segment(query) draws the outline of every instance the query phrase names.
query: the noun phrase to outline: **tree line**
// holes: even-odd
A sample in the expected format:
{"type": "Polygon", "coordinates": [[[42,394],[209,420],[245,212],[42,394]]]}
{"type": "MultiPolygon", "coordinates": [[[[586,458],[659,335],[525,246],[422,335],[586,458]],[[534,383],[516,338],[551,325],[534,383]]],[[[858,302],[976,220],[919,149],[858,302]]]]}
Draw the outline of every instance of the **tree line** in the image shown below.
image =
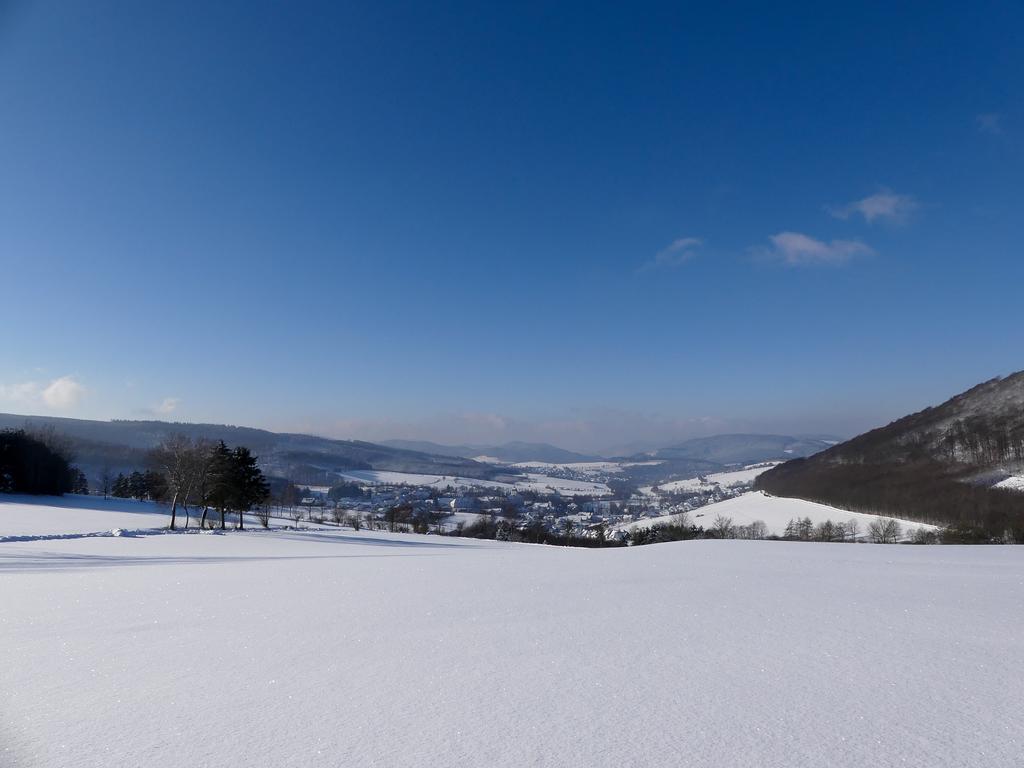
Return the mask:
{"type": "MultiPolygon", "coordinates": [[[[809,517],[789,519],[782,536],[770,535],[765,521],[756,520],[747,525],[736,525],[731,517],[717,515],[708,528],[692,524],[688,513],[680,513],[668,522],[651,526],[635,526],[629,531],[628,540],[631,546],[691,539],[741,539],[853,543],[866,540],[873,543],[894,544],[903,540],[904,532],[897,520],[878,516],[868,524],[863,537],[860,524],[854,517],[844,522],[827,520],[814,524],[809,517]]],[[[943,541],[942,533],[922,527],[910,531],[907,540],[916,544],[935,544],[943,541]]],[[[959,543],[954,536],[953,543],[959,543]]]]}
{"type": "MultiPolygon", "coordinates": [[[[202,509],[199,525],[206,528],[211,508],[219,514],[221,530],[226,528],[226,515],[237,514],[237,528],[244,528],[243,514],[265,501],[269,494],[269,485],[250,450],[244,446],[228,447],[223,441],[195,440],[181,433],[167,438],[147,455],[148,470],[120,473],[114,479],[106,469],[102,472],[101,483],[103,495],[168,502],[170,506],[169,530],[176,530],[179,507],[185,512],[187,528],[191,509],[202,509]]],[[[31,433],[23,430],[0,430],[0,492],[46,495],[62,495],[66,493],[89,493],[85,475],[70,463],[73,457],[67,441],[51,430],[31,433]]]]}
{"type": "Polygon", "coordinates": [[[178,433],[166,439],[149,454],[149,461],[166,482],[163,498],[170,504],[169,530],[175,530],[179,505],[185,513],[187,529],[190,515],[189,508],[202,509],[199,524],[201,529],[207,527],[210,509],[219,513],[220,529],[226,529],[226,514],[237,514],[237,529],[244,529],[244,514],[267,499],[269,495],[269,484],[257,464],[256,458],[246,446],[230,448],[222,441],[195,439],[178,433]]]}
{"type": "Polygon", "coordinates": [[[969,482],[969,470],[927,459],[898,463],[836,463],[798,459],[771,469],[757,478],[755,488],[780,496],[805,499],[852,511],[886,515],[935,524],[944,528],[942,540],[957,543],[1024,542],[1024,495],[1013,491],[986,487],[969,482]]]}
{"type": "Polygon", "coordinates": [[[73,456],[68,444],[52,431],[29,432],[23,429],[0,431],[0,492],[51,495],[62,495],[66,493],[88,493],[88,485],[84,474],[71,464],[73,456]]]}

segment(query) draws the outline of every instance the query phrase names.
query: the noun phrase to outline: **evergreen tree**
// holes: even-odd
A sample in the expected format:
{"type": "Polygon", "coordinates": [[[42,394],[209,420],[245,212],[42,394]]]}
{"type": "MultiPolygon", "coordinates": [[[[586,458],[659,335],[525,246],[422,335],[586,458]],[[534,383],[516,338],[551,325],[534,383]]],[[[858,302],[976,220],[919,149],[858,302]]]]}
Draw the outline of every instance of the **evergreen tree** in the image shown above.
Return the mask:
{"type": "Polygon", "coordinates": [[[243,518],[246,511],[250,510],[253,506],[263,502],[269,494],[269,486],[257,465],[256,458],[245,446],[237,446],[231,454],[230,466],[231,470],[231,498],[233,507],[239,512],[239,529],[244,528],[243,518]]]}
{"type": "Polygon", "coordinates": [[[209,493],[208,500],[210,505],[217,509],[220,515],[220,529],[226,529],[225,512],[231,503],[232,491],[232,455],[223,440],[213,446],[210,458],[209,479],[209,493]]]}
{"type": "Polygon", "coordinates": [[[131,494],[129,482],[128,478],[122,473],[119,472],[112,486],[111,495],[117,498],[129,498],[131,494]]]}
{"type": "Polygon", "coordinates": [[[53,435],[30,434],[23,430],[0,430],[0,491],[7,492],[60,495],[74,489],[77,471],[70,466],[68,450],[61,440],[53,435]]]}

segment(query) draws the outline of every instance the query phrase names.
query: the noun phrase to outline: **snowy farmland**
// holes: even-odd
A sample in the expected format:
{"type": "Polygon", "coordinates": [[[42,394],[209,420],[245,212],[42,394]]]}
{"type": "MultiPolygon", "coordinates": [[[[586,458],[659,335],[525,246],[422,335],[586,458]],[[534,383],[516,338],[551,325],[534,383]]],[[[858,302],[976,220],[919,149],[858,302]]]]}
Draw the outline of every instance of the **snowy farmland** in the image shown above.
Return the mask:
{"type": "Polygon", "coordinates": [[[714,473],[705,476],[667,482],[654,486],[647,486],[640,489],[641,493],[648,495],[654,494],[656,489],[661,493],[695,492],[712,489],[716,486],[727,488],[733,488],[752,484],[759,475],[776,466],[780,462],[767,462],[748,466],[741,469],[714,473]]]}
{"type": "Polygon", "coordinates": [[[81,526],[69,518],[74,509],[0,501],[0,535],[30,536],[37,525],[40,539],[0,542],[0,649],[0,764],[14,766],[627,766],[888,766],[1010,768],[1024,752],[1024,618],[1024,548],[816,544],[704,540],[601,551],[362,531],[267,531],[54,538],[55,528],[139,528],[140,513],[96,503],[81,526]]]}
{"type": "Polygon", "coordinates": [[[338,474],[343,479],[366,485],[398,485],[422,487],[431,487],[441,490],[448,488],[485,488],[510,492],[528,490],[546,493],[556,493],[564,495],[610,495],[611,491],[605,483],[561,478],[535,473],[526,473],[513,483],[456,476],[438,475],[371,470],[352,470],[338,474]]]}
{"type": "MultiPolygon", "coordinates": [[[[745,526],[759,520],[766,524],[768,535],[783,536],[789,521],[807,518],[816,525],[829,520],[835,523],[845,523],[851,520],[857,521],[860,538],[867,539],[869,525],[880,518],[874,515],[849,511],[818,503],[801,500],[776,497],[759,491],[745,493],[733,498],[700,507],[688,513],[690,523],[709,529],[718,516],[729,518],[735,526],[745,526]]],[[[660,517],[642,519],[616,526],[614,530],[630,530],[675,522],[676,516],[671,514],[660,517]]],[[[919,528],[927,530],[939,530],[935,525],[894,518],[884,519],[895,519],[900,525],[903,539],[909,538],[911,532],[919,528]]]]}

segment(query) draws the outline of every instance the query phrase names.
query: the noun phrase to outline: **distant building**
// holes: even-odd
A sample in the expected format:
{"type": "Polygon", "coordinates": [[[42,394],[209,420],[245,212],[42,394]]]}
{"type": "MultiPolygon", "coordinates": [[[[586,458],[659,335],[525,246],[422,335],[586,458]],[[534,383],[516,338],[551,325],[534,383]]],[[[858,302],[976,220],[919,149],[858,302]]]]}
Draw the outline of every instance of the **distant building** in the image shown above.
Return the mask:
{"type": "Polygon", "coordinates": [[[453,512],[472,512],[477,511],[480,507],[480,502],[476,497],[468,496],[459,496],[452,500],[450,507],[453,512]]]}

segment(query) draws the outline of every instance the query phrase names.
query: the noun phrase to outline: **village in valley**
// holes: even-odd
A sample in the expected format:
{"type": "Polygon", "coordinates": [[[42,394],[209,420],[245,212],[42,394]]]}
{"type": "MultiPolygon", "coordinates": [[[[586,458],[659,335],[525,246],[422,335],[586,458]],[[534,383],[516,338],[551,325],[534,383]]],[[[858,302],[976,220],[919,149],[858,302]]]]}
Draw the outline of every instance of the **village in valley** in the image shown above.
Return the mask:
{"type": "Polygon", "coordinates": [[[764,462],[712,474],[642,486],[631,480],[629,470],[636,463],[584,462],[561,464],[531,462],[507,466],[511,475],[490,481],[453,476],[436,476],[394,472],[357,472],[341,474],[330,484],[288,485],[269,502],[271,515],[301,523],[332,524],[360,528],[429,533],[472,535],[492,529],[498,539],[516,533],[521,538],[570,537],[599,540],[625,540],[631,526],[649,521],[653,524],[686,514],[690,524],[711,528],[712,519],[704,520],[699,509],[749,492],[757,475],[778,463],[764,462]]]}

